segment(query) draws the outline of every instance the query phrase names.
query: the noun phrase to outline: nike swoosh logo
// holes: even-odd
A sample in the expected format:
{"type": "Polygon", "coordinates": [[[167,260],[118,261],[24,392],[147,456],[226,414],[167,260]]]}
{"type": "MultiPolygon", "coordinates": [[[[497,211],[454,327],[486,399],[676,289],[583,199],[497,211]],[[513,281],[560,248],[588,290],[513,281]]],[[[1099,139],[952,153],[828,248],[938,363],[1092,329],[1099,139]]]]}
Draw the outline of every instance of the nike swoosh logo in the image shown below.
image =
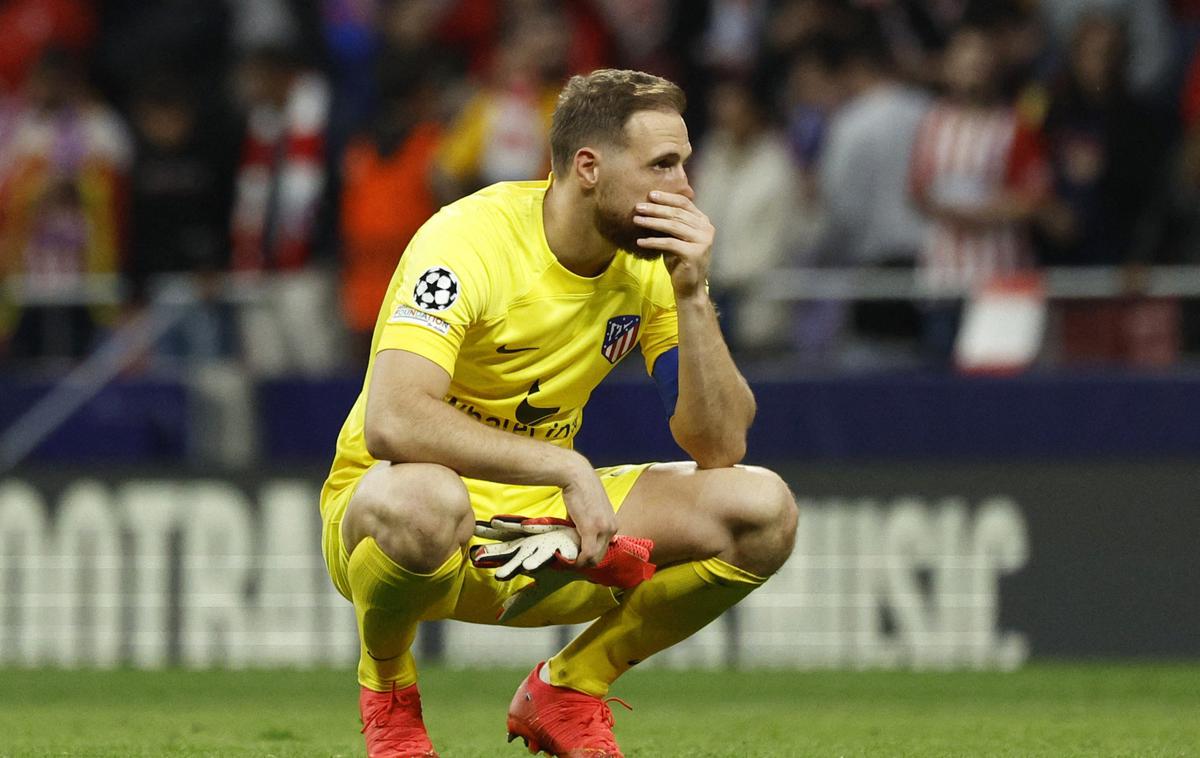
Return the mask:
{"type": "Polygon", "coordinates": [[[510,348],[506,345],[497,346],[496,352],[502,354],[511,354],[534,350],[539,349],[536,347],[510,348]]]}
{"type": "Polygon", "coordinates": [[[370,650],[367,650],[367,654],[372,660],[380,662],[386,662],[395,660],[401,657],[403,653],[388,657],[378,657],[373,654],[370,650]]]}
{"type": "Polygon", "coordinates": [[[537,424],[553,415],[559,411],[560,407],[546,408],[535,407],[529,403],[529,397],[539,391],[539,380],[535,380],[525,397],[516,409],[516,418],[520,423],[532,426],[537,424]]]}

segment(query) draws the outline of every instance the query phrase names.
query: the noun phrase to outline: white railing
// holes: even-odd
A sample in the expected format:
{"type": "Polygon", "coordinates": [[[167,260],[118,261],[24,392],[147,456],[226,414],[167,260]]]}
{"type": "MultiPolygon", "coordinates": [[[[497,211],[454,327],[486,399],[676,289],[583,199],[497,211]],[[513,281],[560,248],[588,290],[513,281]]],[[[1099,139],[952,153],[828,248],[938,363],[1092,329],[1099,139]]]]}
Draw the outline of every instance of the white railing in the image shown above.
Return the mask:
{"type": "MultiPolygon", "coordinates": [[[[819,300],[911,300],[971,294],[965,290],[954,291],[943,286],[933,287],[909,269],[784,267],[765,272],[742,289],[756,299],[783,302],[797,302],[819,300]]],[[[1055,267],[1042,269],[1047,297],[1051,299],[1100,299],[1124,296],[1133,293],[1153,297],[1200,298],[1200,265],[1149,266],[1135,270],[1112,266],[1086,267],[1055,267]]],[[[24,306],[117,305],[125,301],[128,288],[120,277],[113,275],[90,275],[67,287],[46,288],[35,280],[12,276],[0,283],[1,296],[9,302],[24,306]]],[[[252,302],[256,297],[265,275],[239,273],[223,275],[216,293],[217,299],[234,304],[252,302]]],[[[173,305],[189,304],[200,298],[199,289],[192,278],[185,275],[171,275],[155,300],[173,305]]]]}
{"type": "MultiPolygon", "coordinates": [[[[92,274],[79,277],[73,281],[48,283],[39,277],[11,276],[0,280],[0,299],[24,307],[83,306],[114,306],[126,303],[130,289],[126,280],[115,274],[92,274]]],[[[154,302],[173,306],[193,304],[201,300],[200,276],[185,274],[168,274],[153,280],[154,302]]],[[[255,300],[263,282],[270,279],[270,274],[248,273],[230,273],[219,276],[215,297],[221,301],[237,304],[255,300]]]]}
{"type": "MultiPolygon", "coordinates": [[[[755,298],[781,302],[794,302],[818,300],[913,300],[971,294],[965,290],[953,291],[941,286],[934,288],[911,271],[896,269],[861,269],[783,268],[764,273],[746,292],[755,298]]],[[[1120,267],[1056,267],[1043,270],[1046,295],[1051,299],[1104,299],[1133,294],[1156,297],[1200,298],[1200,265],[1187,266],[1154,266],[1134,271],[1120,267]]]]}

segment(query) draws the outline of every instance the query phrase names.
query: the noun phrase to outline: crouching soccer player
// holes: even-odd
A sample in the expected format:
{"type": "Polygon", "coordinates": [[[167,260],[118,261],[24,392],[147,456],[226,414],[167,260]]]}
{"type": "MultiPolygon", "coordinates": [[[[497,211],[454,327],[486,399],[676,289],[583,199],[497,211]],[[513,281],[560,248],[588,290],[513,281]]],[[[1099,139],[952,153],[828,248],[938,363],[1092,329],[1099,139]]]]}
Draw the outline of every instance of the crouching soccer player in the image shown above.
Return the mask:
{"type": "Polygon", "coordinates": [[[690,154],[682,93],[672,82],[639,72],[603,70],[572,78],[560,95],[550,134],[553,172],[549,180],[495,184],[442,209],[421,228],[405,251],[380,311],[363,388],[339,435],[335,460],[321,495],[324,553],[334,585],[355,607],[360,637],[360,706],[369,756],[435,756],[422,719],[411,645],[420,621],[439,619],[532,626],[593,621],[574,641],[532,671],[514,697],[507,722],[511,734],[556,756],[620,757],[605,696],[614,680],[636,663],[692,635],[761,584],[791,553],[797,520],[795,500],[780,477],[762,468],[739,466],[756,403],[729,355],[705,287],[714,228],[694,204],[684,165],[690,154]],[[590,392],[639,343],[648,370],[661,390],[673,436],[695,462],[629,465],[596,470],[571,446],[590,392]],[[528,571],[564,549],[578,570],[596,566],[617,534],[653,540],[654,577],[622,592],[593,582],[573,582],[501,623],[501,613],[532,580],[511,566],[496,570],[472,565],[466,549],[483,541],[474,528],[500,514],[572,520],[569,542],[534,534],[511,543],[528,571]]]}

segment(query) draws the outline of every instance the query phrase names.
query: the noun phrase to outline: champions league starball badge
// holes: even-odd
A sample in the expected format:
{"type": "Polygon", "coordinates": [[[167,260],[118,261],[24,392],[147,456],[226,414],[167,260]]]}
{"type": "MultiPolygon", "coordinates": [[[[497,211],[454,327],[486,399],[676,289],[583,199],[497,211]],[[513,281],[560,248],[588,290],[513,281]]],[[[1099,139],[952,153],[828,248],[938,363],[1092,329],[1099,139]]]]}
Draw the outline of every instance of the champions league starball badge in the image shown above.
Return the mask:
{"type": "Polygon", "coordinates": [[[455,274],[447,268],[441,267],[430,267],[419,278],[413,294],[415,304],[422,309],[434,311],[444,310],[454,304],[457,299],[459,291],[459,282],[455,274]]]}

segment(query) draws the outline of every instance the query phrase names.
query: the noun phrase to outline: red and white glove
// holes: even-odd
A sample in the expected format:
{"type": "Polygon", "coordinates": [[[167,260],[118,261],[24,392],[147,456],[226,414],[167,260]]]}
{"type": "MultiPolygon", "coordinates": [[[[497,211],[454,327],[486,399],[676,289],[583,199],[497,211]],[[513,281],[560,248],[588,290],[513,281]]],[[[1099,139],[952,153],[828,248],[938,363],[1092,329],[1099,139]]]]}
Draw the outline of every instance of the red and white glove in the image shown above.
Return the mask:
{"type": "Polygon", "coordinates": [[[571,520],[552,518],[526,518],[515,515],[497,515],[488,522],[476,522],[475,535],[502,542],[473,546],[470,551],[471,563],[478,568],[495,568],[497,579],[506,580],[520,573],[531,574],[542,568],[573,572],[596,584],[628,589],[653,576],[656,566],[649,561],[653,540],[619,535],[613,538],[604,557],[597,566],[583,569],[575,567],[579,546],[579,536],[571,520]]]}
{"type": "Polygon", "coordinates": [[[478,568],[494,568],[496,577],[501,580],[507,580],[518,574],[530,574],[545,566],[556,567],[569,565],[578,557],[580,538],[572,521],[555,518],[527,518],[511,515],[497,515],[488,522],[476,521],[475,536],[501,541],[494,543],[473,546],[470,550],[471,563],[478,568]]]}

